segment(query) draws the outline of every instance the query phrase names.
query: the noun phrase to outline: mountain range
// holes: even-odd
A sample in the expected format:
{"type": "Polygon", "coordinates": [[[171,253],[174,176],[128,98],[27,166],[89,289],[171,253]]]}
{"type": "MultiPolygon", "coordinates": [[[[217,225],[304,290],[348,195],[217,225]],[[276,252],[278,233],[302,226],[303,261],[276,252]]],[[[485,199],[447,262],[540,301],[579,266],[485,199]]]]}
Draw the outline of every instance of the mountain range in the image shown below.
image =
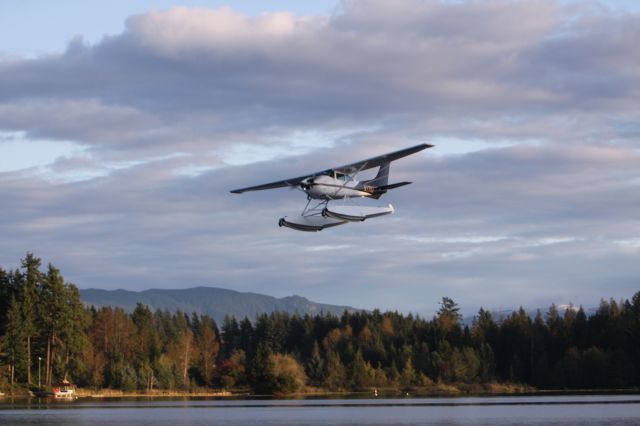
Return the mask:
{"type": "Polygon", "coordinates": [[[352,312],[361,311],[350,306],[343,306],[317,303],[297,295],[280,298],[259,294],[212,287],[197,287],[185,289],[152,289],[139,292],[124,290],[80,289],[81,300],[88,306],[102,307],[106,306],[119,307],[131,313],[139,302],[146,305],[153,311],[157,309],[166,310],[173,312],[177,310],[190,314],[194,312],[201,314],[208,314],[221,324],[224,319],[225,315],[232,315],[239,320],[247,317],[252,320],[259,314],[277,311],[282,312],[316,315],[322,313],[328,313],[340,315],[346,310],[352,312]]]}

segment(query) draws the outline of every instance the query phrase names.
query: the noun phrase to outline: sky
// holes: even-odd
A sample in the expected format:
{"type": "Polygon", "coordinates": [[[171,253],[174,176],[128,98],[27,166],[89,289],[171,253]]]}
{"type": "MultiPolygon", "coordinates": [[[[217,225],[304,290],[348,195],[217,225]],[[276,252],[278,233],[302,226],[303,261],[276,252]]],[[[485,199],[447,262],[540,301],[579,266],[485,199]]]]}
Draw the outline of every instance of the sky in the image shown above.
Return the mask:
{"type": "Polygon", "coordinates": [[[409,1],[351,0],[339,2],[249,1],[232,2],[116,1],[98,10],[89,1],[0,1],[0,267],[13,269],[28,250],[61,269],[65,278],[81,288],[136,289],[212,286],[279,296],[297,294],[319,302],[433,315],[443,295],[454,299],[467,314],[479,309],[547,308],[551,303],[597,306],[601,298],[629,298],[640,289],[640,49],[640,8],[637,2],[528,0],[514,1],[409,1]],[[235,195],[228,190],[302,175],[425,142],[436,146],[392,164],[390,181],[415,182],[387,193],[378,203],[395,205],[396,214],[315,233],[302,233],[276,226],[280,216],[299,214],[306,201],[301,192],[283,189],[235,195]]]}

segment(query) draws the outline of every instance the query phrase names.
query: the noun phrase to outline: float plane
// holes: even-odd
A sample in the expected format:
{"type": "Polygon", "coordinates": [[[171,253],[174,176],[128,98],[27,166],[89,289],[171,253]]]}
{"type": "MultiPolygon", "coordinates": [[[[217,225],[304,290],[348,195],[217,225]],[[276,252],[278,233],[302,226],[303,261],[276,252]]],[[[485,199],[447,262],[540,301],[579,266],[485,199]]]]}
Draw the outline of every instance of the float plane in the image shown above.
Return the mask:
{"type": "Polygon", "coordinates": [[[326,228],[394,213],[394,209],[392,205],[381,207],[350,205],[330,203],[335,200],[362,198],[378,199],[389,190],[410,184],[412,182],[404,182],[388,183],[390,166],[391,162],[434,146],[429,144],[421,144],[412,147],[378,156],[372,158],[306,175],[255,186],[232,190],[231,193],[239,193],[285,187],[295,188],[301,190],[307,194],[307,203],[301,214],[291,217],[286,216],[278,220],[279,225],[302,231],[319,231],[326,228]],[[376,176],[372,179],[360,181],[354,179],[359,172],[379,167],[376,176]]]}

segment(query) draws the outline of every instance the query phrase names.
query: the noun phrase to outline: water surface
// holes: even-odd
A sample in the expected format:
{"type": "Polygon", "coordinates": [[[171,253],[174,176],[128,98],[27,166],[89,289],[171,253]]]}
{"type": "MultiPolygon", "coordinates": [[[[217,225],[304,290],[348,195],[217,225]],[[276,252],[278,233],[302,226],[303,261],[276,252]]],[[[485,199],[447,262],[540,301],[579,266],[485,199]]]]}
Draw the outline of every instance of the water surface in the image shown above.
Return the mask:
{"type": "Polygon", "coordinates": [[[634,395],[584,396],[529,396],[442,398],[362,399],[239,400],[195,398],[169,399],[80,399],[74,402],[56,402],[44,400],[0,400],[0,425],[128,425],[299,425],[308,426],[331,425],[585,425],[640,425],[640,396],[634,395]]]}

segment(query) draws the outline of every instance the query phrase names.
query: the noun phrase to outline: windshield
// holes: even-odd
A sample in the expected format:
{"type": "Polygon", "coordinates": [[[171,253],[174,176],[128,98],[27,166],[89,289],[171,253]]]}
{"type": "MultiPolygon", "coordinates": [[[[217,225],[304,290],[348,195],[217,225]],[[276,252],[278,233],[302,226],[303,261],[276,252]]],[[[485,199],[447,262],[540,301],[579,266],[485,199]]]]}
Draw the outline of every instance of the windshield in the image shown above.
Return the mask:
{"type": "Polygon", "coordinates": [[[352,180],[352,178],[348,175],[341,173],[336,172],[335,174],[335,178],[342,181],[347,182],[352,180]]]}

